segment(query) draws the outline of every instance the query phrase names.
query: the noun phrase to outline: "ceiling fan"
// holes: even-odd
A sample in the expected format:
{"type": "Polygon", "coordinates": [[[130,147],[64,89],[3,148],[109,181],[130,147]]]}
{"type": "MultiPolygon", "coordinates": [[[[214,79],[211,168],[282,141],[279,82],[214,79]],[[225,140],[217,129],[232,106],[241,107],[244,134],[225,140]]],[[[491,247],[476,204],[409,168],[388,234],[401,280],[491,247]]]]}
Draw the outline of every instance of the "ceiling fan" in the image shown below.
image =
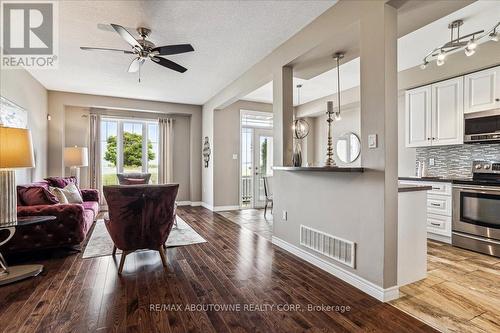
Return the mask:
{"type": "Polygon", "coordinates": [[[144,62],[148,59],[159,65],[181,73],[185,73],[188,69],[172,61],[160,56],[179,54],[194,51],[194,49],[191,44],[180,44],[155,47],[157,46],[147,38],[151,33],[150,29],[142,27],[136,28],[140,38],[136,39],[127,29],[120,25],[114,24],[110,24],[113,30],[119,34],[132,48],[131,50],[124,50],[108,48],[92,47],[80,47],[80,49],[88,51],[108,51],[134,55],[134,58],[128,68],[128,72],[135,72],[139,71],[144,62]]]}

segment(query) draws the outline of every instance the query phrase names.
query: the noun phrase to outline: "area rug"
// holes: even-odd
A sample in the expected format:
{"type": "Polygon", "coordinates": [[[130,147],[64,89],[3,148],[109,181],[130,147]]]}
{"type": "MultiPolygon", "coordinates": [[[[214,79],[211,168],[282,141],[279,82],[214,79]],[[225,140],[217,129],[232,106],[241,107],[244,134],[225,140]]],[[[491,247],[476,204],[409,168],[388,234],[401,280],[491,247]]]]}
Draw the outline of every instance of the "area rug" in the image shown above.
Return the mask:
{"type": "MultiPolygon", "coordinates": [[[[90,239],[84,251],[82,258],[91,258],[112,255],[113,243],[104,223],[104,219],[99,219],[96,223],[90,239]]],[[[183,220],[179,217],[177,217],[177,227],[174,226],[167,240],[166,245],[168,247],[183,246],[207,242],[206,240],[194,230],[183,220]]],[[[121,251],[117,249],[117,253],[121,253],[121,251]]]]}

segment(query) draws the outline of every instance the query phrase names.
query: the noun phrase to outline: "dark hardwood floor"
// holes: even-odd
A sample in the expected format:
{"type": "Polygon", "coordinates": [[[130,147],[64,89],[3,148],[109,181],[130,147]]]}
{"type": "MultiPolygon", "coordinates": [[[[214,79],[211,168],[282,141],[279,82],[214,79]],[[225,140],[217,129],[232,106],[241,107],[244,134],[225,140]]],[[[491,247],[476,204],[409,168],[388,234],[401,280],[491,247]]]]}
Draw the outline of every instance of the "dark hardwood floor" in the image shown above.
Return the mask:
{"type": "Polygon", "coordinates": [[[35,262],[45,264],[45,269],[41,276],[0,288],[0,330],[4,332],[109,332],[289,332],[320,331],[324,332],[365,331],[394,332],[431,332],[433,329],[388,304],[384,304],[330,275],[272,245],[269,241],[203,208],[179,207],[178,214],[209,242],[201,244],[167,249],[168,269],[164,270],[156,252],[149,251],[132,254],[127,259],[122,277],[117,276],[118,261],[109,256],[81,260],[81,253],[68,254],[60,252],[40,253],[10,259],[16,262],[35,262]],[[311,306],[342,306],[346,311],[338,309],[307,309],[311,306]],[[218,306],[234,307],[220,312],[218,306]],[[185,306],[199,306],[189,312],[185,306]],[[252,305],[262,307],[258,309],[245,308],[252,305]],[[173,309],[173,305],[179,305],[180,309],[173,309]]]}

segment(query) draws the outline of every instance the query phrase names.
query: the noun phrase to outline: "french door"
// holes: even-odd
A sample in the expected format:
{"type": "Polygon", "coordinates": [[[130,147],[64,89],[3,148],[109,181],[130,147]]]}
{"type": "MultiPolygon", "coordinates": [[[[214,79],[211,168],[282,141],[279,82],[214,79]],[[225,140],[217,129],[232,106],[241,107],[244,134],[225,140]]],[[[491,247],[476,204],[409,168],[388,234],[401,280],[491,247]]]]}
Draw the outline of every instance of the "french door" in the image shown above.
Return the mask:
{"type": "Polygon", "coordinates": [[[264,207],[266,198],[264,187],[264,177],[269,177],[272,175],[273,155],[273,131],[268,129],[254,129],[254,163],[253,182],[254,186],[253,205],[254,208],[260,208],[264,207]]]}
{"type": "Polygon", "coordinates": [[[273,158],[273,136],[272,129],[253,128],[246,127],[242,128],[241,147],[241,166],[240,189],[240,206],[243,208],[257,208],[264,207],[265,202],[264,177],[271,176],[272,172],[273,158]]]}

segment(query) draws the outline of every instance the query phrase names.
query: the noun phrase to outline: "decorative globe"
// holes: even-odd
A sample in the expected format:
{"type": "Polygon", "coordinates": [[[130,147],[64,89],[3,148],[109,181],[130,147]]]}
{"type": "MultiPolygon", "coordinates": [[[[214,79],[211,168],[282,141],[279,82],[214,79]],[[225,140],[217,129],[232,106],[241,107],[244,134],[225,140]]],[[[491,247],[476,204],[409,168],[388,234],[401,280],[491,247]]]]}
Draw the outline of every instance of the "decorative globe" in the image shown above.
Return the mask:
{"type": "Polygon", "coordinates": [[[300,118],[293,121],[293,127],[294,137],[297,139],[303,139],[309,134],[310,128],[310,127],[307,121],[303,119],[300,118]]]}

